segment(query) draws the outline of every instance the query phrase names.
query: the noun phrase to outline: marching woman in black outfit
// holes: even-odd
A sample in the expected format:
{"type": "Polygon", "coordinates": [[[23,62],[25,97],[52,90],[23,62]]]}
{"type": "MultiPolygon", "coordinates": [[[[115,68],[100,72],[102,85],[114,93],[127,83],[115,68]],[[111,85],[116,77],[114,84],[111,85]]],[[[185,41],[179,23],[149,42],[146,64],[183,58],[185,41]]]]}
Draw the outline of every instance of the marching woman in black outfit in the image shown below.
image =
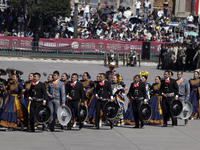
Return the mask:
{"type": "Polygon", "coordinates": [[[135,75],[134,77],[134,81],[135,82],[131,83],[130,89],[129,87],[129,91],[127,95],[127,96],[133,100],[132,106],[133,108],[133,113],[135,121],[135,125],[136,124],[134,128],[139,128],[139,119],[141,122],[141,129],[144,125],[144,123],[142,119],[140,118],[139,113],[139,108],[142,103],[146,104],[147,98],[146,100],[147,95],[146,97],[146,92],[145,83],[141,82],[140,81],[140,77],[139,75],[135,75]]]}
{"type": "Polygon", "coordinates": [[[49,83],[53,81],[53,75],[51,74],[49,74],[47,78],[47,81],[44,82],[45,86],[46,89],[49,85],[49,83]]]}
{"type": "Polygon", "coordinates": [[[95,123],[95,111],[97,99],[95,95],[95,90],[100,81],[100,74],[97,75],[97,79],[98,80],[94,81],[94,87],[91,93],[92,93],[92,96],[88,103],[88,117],[87,122],[91,123],[95,123]]]}
{"type": "Polygon", "coordinates": [[[23,129],[23,123],[25,119],[25,116],[23,111],[22,106],[20,102],[20,98],[21,98],[25,91],[23,86],[22,84],[18,82],[19,78],[19,76],[16,70],[12,71],[11,72],[11,77],[7,86],[6,88],[4,85],[3,90],[4,90],[6,94],[3,103],[2,107],[0,107],[0,126],[6,127],[8,128],[7,131],[11,131],[20,124],[21,126],[22,131],[23,129]]]}
{"type": "MultiPolygon", "coordinates": [[[[24,96],[24,98],[21,98],[20,101],[24,112],[26,117],[24,118],[26,118],[25,123],[26,126],[29,127],[28,121],[30,118],[29,119],[30,115],[30,109],[29,96],[31,85],[33,81],[33,75],[35,74],[31,73],[30,72],[28,79],[29,80],[25,82],[24,87],[25,91],[24,96]]],[[[36,122],[35,126],[39,125],[37,123],[36,122]]]]}
{"type": "Polygon", "coordinates": [[[162,97],[162,106],[163,116],[164,122],[163,127],[167,127],[167,121],[168,117],[171,117],[172,119],[172,126],[177,125],[177,124],[173,118],[172,117],[170,113],[170,105],[173,99],[178,100],[179,88],[177,83],[175,79],[170,78],[170,73],[169,71],[165,71],[164,74],[164,80],[161,81],[161,85],[160,89],[162,97]]]}
{"type": "MultiPolygon", "coordinates": [[[[113,97],[111,87],[111,83],[107,81],[106,80],[106,75],[105,73],[101,73],[100,76],[100,81],[102,82],[99,82],[95,90],[95,95],[97,99],[96,106],[96,110],[95,123],[96,129],[100,129],[99,125],[100,117],[100,111],[108,101],[109,98],[111,102],[113,101],[113,97]]],[[[108,120],[110,123],[111,130],[113,127],[113,122],[111,120],[108,120]]]]}
{"type": "Polygon", "coordinates": [[[151,118],[148,122],[156,124],[163,124],[163,118],[161,106],[162,102],[162,97],[160,93],[161,79],[161,77],[160,76],[156,76],[155,79],[155,83],[153,83],[153,85],[151,87],[151,97],[149,101],[149,105],[151,106],[152,110],[152,114],[151,118]]]}
{"type": "Polygon", "coordinates": [[[84,95],[85,103],[86,107],[88,107],[88,103],[92,95],[91,96],[91,91],[92,91],[94,86],[94,82],[91,80],[91,76],[90,76],[89,72],[84,72],[83,75],[83,79],[79,81],[83,84],[84,90],[84,95]]]}

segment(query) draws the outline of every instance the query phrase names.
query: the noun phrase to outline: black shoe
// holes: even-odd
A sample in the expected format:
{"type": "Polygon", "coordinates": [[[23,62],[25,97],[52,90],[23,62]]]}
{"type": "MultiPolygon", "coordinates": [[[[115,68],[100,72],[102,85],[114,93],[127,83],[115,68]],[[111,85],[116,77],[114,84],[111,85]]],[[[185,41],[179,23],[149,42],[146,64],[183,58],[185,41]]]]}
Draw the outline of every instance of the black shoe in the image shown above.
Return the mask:
{"type": "Polygon", "coordinates": [[[31,128],[29,127],[27,127],[26,131],[29,132],[31,131],[31,128]]]}
{"type": "Polygon", "coordinates": [[[44,123],[42,126],[42,132],[43,130],[44,132],[46,127],[44,123]]]}
{"type": "Polygon", "coordinates": [[[138,126],[132,127],[135,128],[139,128],[139,124],[138,126]]]}
{"type": "Polygon", "coordinates": [[[83,125],[83,123],[79,123],[79,129],[82,129],[83,125]]]}
{"type": "Polygon", "coordinates": [[[20,121],[21,131],[24,131],[24,124],[25,123],[21,122],[20,121]]]}
{"type": "Polygon", "coordinates": [[[61,125],[61,130],[64,130],[64,126],[61,125]]]}
{"type": "Polygon", "coordinates": [[[50,131],[53,132],[54,130],[54,126],[52,127],[50,127],[50,131]]]}
{"type": "Polygon", "coordinates": [[[144,124],[144,122],[141,122],[141,128],[143,128],[144,124]]]}
{"type": "Polygon", "coordinates": [[[173,118],[172,121],[172,125],[177,126],[178,123],[177,118],[173,118]]]}
{"type": "Polygon", "coordinates": [[[100,129],[100,127],[98,126],[94,127],[97,129],[100,129]]]}
{"type": "Polygon", "coordinates": [[[67,129],[67,130],[71,130],[71,125],[69,126],[68,124],[67,129]]]}
{"type": "Polygon", "coordinates": [[[165,123],[164,122],[163,127],[167,127],[167,124],[165,123]]]}
{"type": "Polygon", "coordinates": [[[177,123],[174,122],[176,121],[172,121],[172,127],[177,126],[177,123]]]}
{"type": "Polygon", "coordinates": [[[110,124],[110,128],[113,129],[114,125],[115,124],[111,122],[110,124]]]}
{"type": "Polygon", "coordinates": [[[187,125],[188,121],[188,119],[185,119],[185,125],[187,125]]]}
{"type": "Polygon", "coordinates": [[[9,128],[5,130],[8,132],[12,132],[13,130],[13,128],[9,128]]]}
{"type": "Polygon", "coordinates": [[[54,123],[51,123],[49,127],[50,131],[53,132],[54,130],[54,123]]]}
{"type": "Polygon", "coordinates": [[[29,132],[35,132],[35,129],[33,128],[34,129],[30,129],[29,132]]]}

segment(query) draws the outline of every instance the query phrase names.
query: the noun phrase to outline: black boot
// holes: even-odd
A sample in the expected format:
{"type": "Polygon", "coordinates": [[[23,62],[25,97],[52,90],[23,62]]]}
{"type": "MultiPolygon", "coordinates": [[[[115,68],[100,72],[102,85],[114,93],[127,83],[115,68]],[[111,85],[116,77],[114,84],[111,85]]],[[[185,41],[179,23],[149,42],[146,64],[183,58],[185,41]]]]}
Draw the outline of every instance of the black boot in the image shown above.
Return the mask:
{"type": "Polygon", "coordinates": [[[164,122],[163,125],[163,127],[167,127],[167,122],[164,122]]]}
{"type": "Polygon", "coordinates": [[[84,124],[80,122],[79,125],[79,129],[82,129],[83,125],[84,124]]]}
{"type": "Polygon", "coordinates": [[[188,119],[185,119],[185,125],[187,125],[188,121],[188,119]]]}
{"type": "Polygon", "coordinates": [[[144,124],[143,120],[142,122],[141,120],[141,128],[143,128],[144,124]]]}
{"type": "Polygon", "coordinates": [[[24,131],[24,124],[21,120],[20,124],[21,128],[21,131],[24,131]]]}
{"type": "Polygon", "coordinates": [[[110,129],[113,129],[114,125],[114,122],[113,121],[109,121],[110,123],[110,129]]]}
{"type": "Polygon", "coordinates": [[[54,130],[54,123],[53,121],[50,125],[50,131],[53,132],[54,130]]]}
{"type": "Polygon", "coordinates": [[[71,130],[71,124],[68,123],[67,128],[67,130],[71,130]]]}

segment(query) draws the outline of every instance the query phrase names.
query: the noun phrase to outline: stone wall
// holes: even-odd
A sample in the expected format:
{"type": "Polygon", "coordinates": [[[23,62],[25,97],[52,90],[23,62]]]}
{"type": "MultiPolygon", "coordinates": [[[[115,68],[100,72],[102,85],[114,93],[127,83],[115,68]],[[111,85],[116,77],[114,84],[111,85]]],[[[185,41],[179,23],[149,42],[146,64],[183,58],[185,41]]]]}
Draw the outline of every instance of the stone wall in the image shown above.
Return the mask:
{"type": "MultiPolygon", "coordinates": [[[[169,12],[175,14],[175,16],[180,17],[186,17],[192,12],[192,8],[193,9],[191,4],[193,0],[168,0],[169,4],[169,12]]],[[[150,0],[152,7],[152,11],[153,9],[154,8],[163,8],[163,2],[166,0],[150,0]]],[[[136,13],[135,8],[135,4],[136,0],[112,0],[115,1],[119,5],[120,3],[125,2],[129,2],[133,5],[132,10],[135,16],[136,13]]],[[[96,5],[100,2],[103,8],[105,6],[104,4],[107,0],[84,0],[89,2],[92,1],[93,4],[96,3],[96,5]]],[[[74,4],[74,0],[71,0],[71,5],[73,8],[74,4]]],[[[143,10],[143,6],[142,4],[141,6],[141,13],[143,10]]],[[[140,0],[141,2],[143,4],[144,0],[140,0]]],[[[196,1],[197,0],[194,0],[194,4],[196,1]]],[[[117,7],[114,8],[118,8],[118,6],[117,7]]]]}
{"type": "Polygon", "coordinates": [[[186,17],[191,13],[192,9],[195,9],[191,7],[192,5],[192,0],[176,0],[175,3],[175,16],[178,17],[186,17]]]}
{"type": "MultiPolygon", "coordinates": [[[[154,7],[157,8],[163,8],[163,2],[164,4],[165,0],[155,0],[154,3],[154,7]]],[[[168,0],[169,4],[169,12],[170,14],[173,13],[174,9],[174,0],[168,0]]]]}

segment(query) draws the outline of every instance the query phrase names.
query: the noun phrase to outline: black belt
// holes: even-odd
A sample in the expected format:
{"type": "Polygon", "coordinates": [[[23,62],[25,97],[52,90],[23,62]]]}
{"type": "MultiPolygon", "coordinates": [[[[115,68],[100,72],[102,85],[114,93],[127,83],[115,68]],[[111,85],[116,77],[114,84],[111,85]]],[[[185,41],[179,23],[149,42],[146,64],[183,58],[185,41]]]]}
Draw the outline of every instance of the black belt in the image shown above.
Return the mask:
{"type": "Polygon", "coordinates": [[[184,95],[179,95],[179,97],[182,97],[186,95],[184,95]]]}
{"type": "Polygon", "coordinates": [[[32,99],[35,101],[43,101],[43,99],[35,98],[37,99],[32,99]]]}
{"type": "Polygon", "coordinates": [[[136,100],[144,100],[144,97],[135,97],[136,100]]]}
{"type": "Polygon", "coordinates": [[[167,97],[174,97],[176,95],[173,93],[166,93],[167,97]]]}
{"type": "Polygon", "coordinates": [[[98,100],[103,101],[108,101],[108,99],[106,98],[101,98],[98,100]]]}

